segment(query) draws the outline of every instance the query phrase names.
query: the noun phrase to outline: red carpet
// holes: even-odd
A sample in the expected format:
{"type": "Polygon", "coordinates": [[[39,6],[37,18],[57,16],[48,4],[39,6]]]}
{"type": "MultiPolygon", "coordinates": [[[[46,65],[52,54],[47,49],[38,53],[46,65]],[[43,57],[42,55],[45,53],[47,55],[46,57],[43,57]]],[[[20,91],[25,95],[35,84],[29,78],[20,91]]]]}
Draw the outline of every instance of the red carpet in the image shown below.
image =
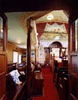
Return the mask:
{"type": "Polygon", "coordinates": [[[44,87],[43,92],[43,96],[41,96],[33,97],[33,100],[59,100],[59,96],[57,91],[52,80],[53,80],[53,75],[50,71],[49,67],[45,67],[47,68],[43,68],[42,71],[43,76],[44,80],[44,87]]]}

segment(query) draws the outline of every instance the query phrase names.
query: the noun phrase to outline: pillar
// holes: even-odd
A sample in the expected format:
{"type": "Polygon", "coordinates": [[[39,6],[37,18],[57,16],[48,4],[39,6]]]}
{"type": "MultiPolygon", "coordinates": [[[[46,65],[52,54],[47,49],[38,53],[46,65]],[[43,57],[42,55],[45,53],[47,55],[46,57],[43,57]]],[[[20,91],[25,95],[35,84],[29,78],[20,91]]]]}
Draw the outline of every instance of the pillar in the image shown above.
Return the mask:
{"type": "Polygon", "coordinates": [[[32,29],[31,24],[31,19],[28,19],[27,24],[28,31],[27,34],[27,98],[30,100],[31,100],[31,33],[32,29]]]}

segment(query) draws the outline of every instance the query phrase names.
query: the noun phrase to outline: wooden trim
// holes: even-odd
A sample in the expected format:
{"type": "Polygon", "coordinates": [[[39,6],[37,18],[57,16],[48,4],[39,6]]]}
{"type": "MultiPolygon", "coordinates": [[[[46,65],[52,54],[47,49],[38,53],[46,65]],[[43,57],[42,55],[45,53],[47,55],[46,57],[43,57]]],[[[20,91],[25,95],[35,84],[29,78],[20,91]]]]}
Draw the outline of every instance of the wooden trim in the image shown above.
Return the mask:
{"type": "Polygon", "coordinates": [[[75,22],[71,23],[69,23],[69,33],[68,37],[70,38],[68,38],[69,44],[68,42],[69,45],[69,49],[68,47],[69,51],[70,52],[75,51],[75,22]]]}
{"type": "Polygon", "coordinates": [[[69,55],[72,56],[78,56],[78,51],[75,52],[74,50],[73,52],[69,52],[69,55]]]}
{"type": "Polygon", "coordinates": [[[76,97],[72,96],[74,95],[70,93],[71,94],[69,94],[72,99],[73,100],[77,100],[76,97]]]}
{"type": "Polygon", "coordinates": [[[0,72],[0,76],[4,75],[5,73],[6,72],[2,72],[1,74],[0,72]]]}
{"type": "Polygon", "coordinates": [[[0,51],[0,55],[4,55],[7,54],[5,51],[0,51]]]}
{"type": "Polygon", "coordinates": [[[70,51],[70,24],[69,22],[68,34],[68,54],[70,51]]]}
{"type": "Polygon", "coordinates": [[[6,100],[4,99],[5,97],[5,93],[0,100],[6,100]]]}
{"type": "Polygon", "coordinates": [[[69,18],[69,23],[71,23],[75,21],[78,17],[78,12],[77,14],[78,11],[74,11],[76,12],[73,12],[69,18]]]}
{"type": "Polygon", "coordinates": [[[25,85],[26,81],[24,82],[23,83],[20,87],[19,85],[20,89],[21,90],[17,91],[17,92],[14,98],[13,99],[13,100],[17,100],[17,98],[20,93],[25,85]]]}
{"type": "Polygon", "coordinates": [[[7,20],[7,16],[3,13],[0,13],[0,15],[3,19],[7,20]]]}

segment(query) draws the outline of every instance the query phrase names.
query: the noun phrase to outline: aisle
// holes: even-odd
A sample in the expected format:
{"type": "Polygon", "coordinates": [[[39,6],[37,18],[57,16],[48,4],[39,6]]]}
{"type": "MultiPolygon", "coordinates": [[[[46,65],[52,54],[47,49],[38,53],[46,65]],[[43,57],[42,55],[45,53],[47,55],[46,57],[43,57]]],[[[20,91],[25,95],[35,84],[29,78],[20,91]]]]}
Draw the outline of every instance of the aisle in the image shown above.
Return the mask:
{"type": "Polygon", "coordinates": [[[33,99],[31,100],[59,100],[59,96],[57,91],[52,80],[53,80],[53,75],[50,71],[49,67],[45,67],[47,68],[43,68],[42,71],[43,76],[44,80],[44,87],[43,92],[43,96],[33,97],[33,99]]]}

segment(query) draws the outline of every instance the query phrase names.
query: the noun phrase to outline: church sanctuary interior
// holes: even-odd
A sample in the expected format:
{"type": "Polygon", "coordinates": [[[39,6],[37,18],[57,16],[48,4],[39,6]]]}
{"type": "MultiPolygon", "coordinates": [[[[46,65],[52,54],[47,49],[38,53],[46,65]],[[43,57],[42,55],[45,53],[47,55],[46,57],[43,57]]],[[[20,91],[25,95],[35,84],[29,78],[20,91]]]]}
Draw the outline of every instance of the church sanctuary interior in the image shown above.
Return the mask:
{"type": "Polygon", "coordinates": [[[78,1],[76,0],[42,0],[16,0],[18,1],[12,0],[0,0],[0,100],[78,100],[78,1]]]}

